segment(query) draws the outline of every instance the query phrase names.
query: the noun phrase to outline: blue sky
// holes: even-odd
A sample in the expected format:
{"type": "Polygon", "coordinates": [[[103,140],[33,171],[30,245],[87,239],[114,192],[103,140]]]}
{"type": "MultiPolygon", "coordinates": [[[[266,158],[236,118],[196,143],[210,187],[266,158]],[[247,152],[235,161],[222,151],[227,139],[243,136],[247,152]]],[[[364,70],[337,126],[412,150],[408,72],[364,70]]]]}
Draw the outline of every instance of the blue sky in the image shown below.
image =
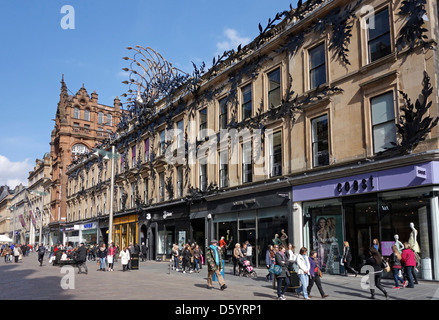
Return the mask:
{"type": "Polygon", "coordinates": [[[35,160],[50,151],[50,138],[59,99],[60,83],[62,73],[70,93],[74,94],[84,85],[89,93],[97,91],[100,104],[113,105],[114,98],[123,94],[128,87],[121,82],[127,78],[122,69],[129,66],[121,57],[133,55],[125,47],[139,45],[153,48],[176,67],[192,73],[192,61],[199,66],[203,60],[207,67],[211,66],[212,58],[227,49],[236,49],[239,44],[246,44],[258,35],[258,24],[267,25],[268,19],[289,8],[290,3],[295,7],[297,0],[276,0],[268,1],[256,0],[220,1],[198,0],[166,0],[162,1],[134,0],[117,1],[113,0],[0,0],[0,153],[0,185],[6,184],[12,187],[21,182],[26,185],[28,173],[35,166],[35,160]],[[66,13],[61,13],[61,8],[65,5],[73,6],[75,29],[62,29],[61,22],[66,13]]]}

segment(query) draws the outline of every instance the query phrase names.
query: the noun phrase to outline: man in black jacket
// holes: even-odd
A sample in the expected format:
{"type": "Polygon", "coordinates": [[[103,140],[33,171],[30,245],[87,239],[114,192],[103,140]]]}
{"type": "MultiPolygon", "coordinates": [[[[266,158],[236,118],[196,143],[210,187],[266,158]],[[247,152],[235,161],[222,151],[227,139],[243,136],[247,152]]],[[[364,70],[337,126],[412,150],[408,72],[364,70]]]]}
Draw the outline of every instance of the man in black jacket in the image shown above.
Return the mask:
{"type": "Polygon", "coordinates": [[[40,262],[40,266],[42,266],[43,261],[46,248],[45,248],[43,244],[40,244],[37,251],[38,251],[38,261],[40,262]]]}
{"type": "Polygon", "coordinates": [[[84,243],[80,243],[80,246],[77,251],[77,260],[76,260],[78,267],[79,270],[78,273],[79,274],[83,273],[88,274],[88,269],[86,265],[87,252],[87,248],[84,245],[84,243]],[[86,272],[82,272],[81,270],[81,267],[83,267],[85,271],[86,272]]]}

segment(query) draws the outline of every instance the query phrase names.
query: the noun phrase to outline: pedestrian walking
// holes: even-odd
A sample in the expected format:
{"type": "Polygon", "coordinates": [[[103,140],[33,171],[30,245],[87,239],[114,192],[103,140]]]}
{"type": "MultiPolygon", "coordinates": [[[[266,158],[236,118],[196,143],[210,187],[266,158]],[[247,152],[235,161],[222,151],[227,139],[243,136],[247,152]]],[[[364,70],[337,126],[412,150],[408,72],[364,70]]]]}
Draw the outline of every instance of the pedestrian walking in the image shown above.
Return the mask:
{"type": "Polygon", "coordinates": [[[107,253],[108,253],[107,257],[108,267],[108,271],[114,271],[114,257],[116,254],[116,249],[113,242],[111,242],[107,253]]]}
{"type": "Polygon", "coordinates": [[[193,249],[194,267],[194,272],[195,270],[198,274],[200,272],[199,267],[201,263],[201,260],[202,252],[198,244],[196,244],[194,250],[193,249]]]}
{"type": "Polygon", "coordinates": [[[177,244],[173,244],[172,251],[171,249],[171,254],[173,258],[174,263],[173,268],[173,270],[178,271],[179,271],[179,261],[180,255],[179,248],[177,244]]]}
{"type": "Polygon", "coordinates": [[[317,287],[322,298],[326,298],[328,296],[324,291],[321,282],[322,273],[321,268],[321,264],[319,259],[317,256],[317,251],[312,251],[310,252],[309,259],[310,266],[309,279],[309,284],[307,288],[308,296],[309,298],[313,286],[315,282],[317,287]]]}
{"type": "Polygon", "coordinates": [[[413,278],[414,269],[416,266],[416,259],[414,251],[412,250],[410,245],[408,242],[404,242],[404,248],[401,255],[401,262],[403,266],[404,264],[404,279],[408,278],[404,282],[404,287],[410,288],[414,288],[414,276],[413,278]]]}
{"type": "Polygon", "coordinates": [[[356,277],[358,275],[358,271],[351,267],[350,264],[352,260],[351,247],[350,249],[349,243],[348,241],[344,241],[343,244],[343,253],[342,260],[344,267],[344,276],[345,276],[349,275],[347,273],[348,270],[353,273],[354,273],[356,277]]]}
{"type": "Polygon", "coordinates": [[[129,250],[125,247],[123,247],[123,249],[120,253],[121,263],[123,268],[123,272],[125,272],[128,268],[128,263],[130,260],[130,255],[129,250]]]}
{"type": "MultiPolygon", "coordinates": [[[[383,259],[381,255],[377,249],[373,246],[368,249],[370,250],[369,251],[370,257],[367,259],[365,264],[373,267],[373,272],[369,272],[369,276],[374,276],[374,286],[376,287],[381,291],[382,291],[386,299],[388,299],[388,295],[381,283],[382,271],[382,263],[383,259]]],[[[375,299],[375,290],[371,285],[370,290],[371,294],[370,299],[375,299]]],[[[371,283],[371,281],[368,282],[371,283]]]]}
{"type": "Polygon", "coordinates": [[[22,255],[22,251],[20,247],[21,246],[16,245],[14,248],[13,255],[14,255],[15,263],[18,263],[20,255],[22,255]]]}
{"type": "Polygon", "coordinates": [[[191,261],[192,255],[190,249],[189,244],[185,244],[185,245],[182,252],[182,265],[183,273],[186,273],[186,270],[191,273],[193,272],[191,269],[191,261]]]}
{"type": "Polygon", "coordinates": [[[207,289],[213,288],[212,280],[213,274],[216,274],[221,290],[223,290],[227,288],[225,281],[221,274],[221,271],[224,267],[219,250],[217,246],[217,240],[212,240],[210,245],[206,251],[206,259],[208,267],[207,289]]]}
{"type": "Polygon", "coordinates": [[[401,265],[401,255],[397,246],[393,244],[392,249],[392,253],[389,257],[389,263],[392,271],[395,284],[393,288],[394,289],[400,289],[399,284],[399,282],[404,283],[404,280],[399,275],[401,271],[402,266],[401,265]]]}
{"type": "Polygon", "coordinates": [[[307,289],[309,284],[309,273],[310,265],[308,257],[306,256],[307,252],[307,248],[303,247],[299,250],[299,255],[297,255],[296,264],[297,262],[298,269],[297,273],[299,277],[301,284],[301,286],[297,289],[296,290],[297,295],[301,295],[299,294],[303,291],[304,299],[309,299],[308,293],[307,289]]]}
{"type": "Polygon", "coordinates": [[[105,244],[106,243],[102,243],[102,244],[97,251],[97,256],[99,259],[99,263],[100,269],[99,267],[98,271],[105,271],[106,265],[105,267],[105,262],[107,254],[107,250],[105,244]]]}
{"type": "Polygon", "coordinates": [[[233,259],[232,257],[233,265],[233,274],[236,275],[236,271],[238,268],[238,276],[240,272],[240,270],[239,269],[241,265],[244,258],[241,248],[241,245],[238,243],[236,243],[233,252],[233,259]]]}
{"type": "Polygon", "coordinates": [[[79,274],[83,273],[88,274],[88,269],[86,265],[87,255],[87,249],[84,244],[85,243],[80,243],[80,245],[77,251],[76,252],[76,260],[78,268],[78,274],[79,274]],[[84,270],[84,272],[82,271],[81,270],[82,267],[84,270]]]}
{"type": "Polygon", "coordinates": [[[286,248],[282,245],[279,246],[279,250],[275,255],[275,264],[281,266],[282,270],[280,274],[276,275],[277,283],[277,299],[280,300],[286,300],[285,295],[284,295],[290,284],[290,274],[288,270],[288,261],[285,251],[286,253],[286,248]],[[284,286],[282,286],[283,281],[284,282],[284,286]]]}
{"type": "Polygon", "coordinates": [[[142,242],[141,249],[141,256],[142,260],[140,261],[144,262],[147,256],[147,247],[144,242],[142,242]]]}
{"type": "Polygon", "coordinates": [[[46,250],[43,244],[41,244],[43,243],[39,244],[39,246],[37,250],[38,254],[38,261],[40,262],[40,266],[42,266],[43,261],[45,252],[46,250]]]}
{"type": "MultiPolygon", "coordinates": [[[[273,249],[273,245],[269,244],[267,249],[266,252],[265,259],[267,270],[269,270],[270,266],[275,263],[275,253],[273,249]]],[[[268,272],[268,273],[266,276],[267,281],[272,281],[273,277],[272,278],[272,273],[268,272]]]]}

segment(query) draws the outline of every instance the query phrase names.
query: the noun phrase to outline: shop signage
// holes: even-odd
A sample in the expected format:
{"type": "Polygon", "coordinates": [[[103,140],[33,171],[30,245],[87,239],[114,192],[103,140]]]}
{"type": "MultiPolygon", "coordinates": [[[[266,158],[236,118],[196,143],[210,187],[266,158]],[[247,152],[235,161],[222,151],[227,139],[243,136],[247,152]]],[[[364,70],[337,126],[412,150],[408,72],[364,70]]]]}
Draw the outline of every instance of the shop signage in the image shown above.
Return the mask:
{"type": "Polygon", "coordinates": [[[427,177],[427,169],[422,167],[416,166],[415,167],[416,176],[417,178],[426,179],[427,177]]]}
{"type": "Polygon", "coordinates": [[[96,228],[96,224],[94,223],[87,223],[89,224],[85,224],[81,226],[83,228],[81,228],[82,230],[89,229],[94,229],[96,228]]]}
{"type": "Polygon", "coordinates": [[[363,178],[362,180],[347,181],[343,183],[341,182],[337,184],[336,189],[338,193],[340,193],[344,191],[348,192],[352,190],[355,192],[359,191],[361,188],[361,190],[365,190],[369,188],[373,189],[375,187],[374,184],[374,180],[373,176],[371,176],[367,179],[363,178]]]}

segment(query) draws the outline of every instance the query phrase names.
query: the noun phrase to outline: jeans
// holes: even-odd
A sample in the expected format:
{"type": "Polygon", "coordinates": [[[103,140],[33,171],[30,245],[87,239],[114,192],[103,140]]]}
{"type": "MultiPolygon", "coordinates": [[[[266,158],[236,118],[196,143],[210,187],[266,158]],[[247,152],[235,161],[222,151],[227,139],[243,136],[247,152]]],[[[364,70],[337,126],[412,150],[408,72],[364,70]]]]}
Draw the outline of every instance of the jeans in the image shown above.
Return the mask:
{"type": "Polygon", "coordinates": [[[280,297],[285,294],[286,291],[290,284],[290,280],[288,276],[284,277],[277,277],[277,293],[278,297],[280,297]],[[285,285],[282,289],[282,280],[285,280],[285,285]]]}
{"type": "Polygon", "coordinates": [[[402,285],[403,284],[403,280],[400,276],[399,278],[399,273],[400,269],[398,268],[394,268],[392,269],[393,273],[393,277],[395,282],[395,287],[399,287],[399,283],[400,281],[402,285]]]}
{"type": "Polygon", "coordinates": [[[179,265],[179,258],[178,256],[174,256],[174,265],[175,269],[178,269],[179,265]]]}
{"type": "Polygon", "coordinates": [[[409,284],[406,286],[409,288],[414,288],[413,267],[414,268],[413,266],[405,266],[405,275],[407,276],[409,284]]]}
{"type": "Polygon", "coordinates": [[[100,269],[105,270],[105,258],[99,258],[100,264],[100,269]]]}
{"type": "Polygon", "coordinates": [[[298,274],[299,278],[301,282],[301,287],[295,291],[299,294],[303,291],[304,297],[306,299],[308,298],[308,294],[307,290],[309,283],[309,278],[307,274],[298,274]]]}
{"type": "Polygon", "coordinates": [[[195,266],[194,265],[194,270],[198,270],[197,271],[199,270],[199,265],[201,262],[201,260],[196,258],[194,258],[194,262],[195,266]]]}

